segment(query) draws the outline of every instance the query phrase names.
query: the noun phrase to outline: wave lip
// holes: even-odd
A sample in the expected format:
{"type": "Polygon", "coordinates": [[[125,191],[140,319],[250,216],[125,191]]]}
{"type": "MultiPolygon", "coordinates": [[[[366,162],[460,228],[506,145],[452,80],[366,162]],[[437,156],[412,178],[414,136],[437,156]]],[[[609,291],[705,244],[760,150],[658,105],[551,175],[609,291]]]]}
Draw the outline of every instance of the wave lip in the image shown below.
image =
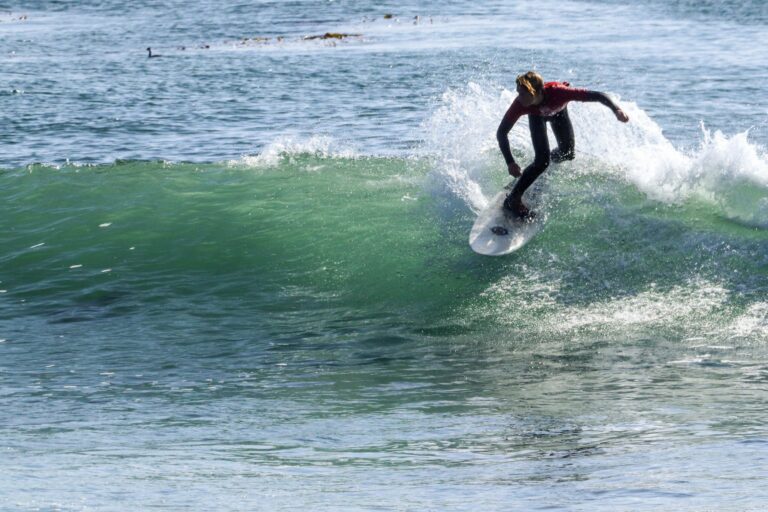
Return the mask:
{"type": "MultiPolygon", "coordinates": [[[[577,160],[567,164],[569,173],[602,175],[625,182],[644,194],[648,199],[671,205],[692,201],[702,202],[715,212],[731,220],[762,228],[768,227],[768,159],[763,148],[749,140],[749,130],[729,136],[720,131],[710,132],[702,126],[702,140],[695,150],[679,149],[666,138],[661,127],[636,103],[622,100],[621,105],[631,118],[628,124],[617,123],[612,113],[601,105],[573,102],[569,106],[576,136],[577,160]]],[[[514,97],[514,93],[500,86],[470,82],[464,88],[445,91],[439,105],[423,125],[425,152],[435,157],[433,176],[437,192],[455,197],[475,213],[486,207],[493,190],[498,190],[499,177],[507,175],[496,143],[495,132],[499,122],[514,97]]],[[[509,135],[513,151],[524,164],[534,157],[526,118],[517,123],[509,135]]]]}
{"type": "Polygon", "coordinates": [[[257,155],[244,155],[240,159],[227,162],[231,166],[242,166],[260,168],[265,168],[278,166],[285,159],[300,155],[311,155],[321,158],[346,158],[353,159],[359,156],[357,152],[350,148],[346,147],[330,137],[322,135],[315,135],[301,140],[291,136],[283,136],[279,137],[267,145],[257,155]]]}

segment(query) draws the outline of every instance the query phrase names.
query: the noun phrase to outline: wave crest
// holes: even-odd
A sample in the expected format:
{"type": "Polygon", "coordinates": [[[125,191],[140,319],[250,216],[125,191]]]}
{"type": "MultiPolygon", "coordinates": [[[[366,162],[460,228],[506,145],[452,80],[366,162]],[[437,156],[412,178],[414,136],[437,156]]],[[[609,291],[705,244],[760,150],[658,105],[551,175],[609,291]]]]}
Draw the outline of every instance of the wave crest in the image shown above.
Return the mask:
{"type": "MultiPolygon", "coordinates": [[[[652,200],[668,204],[679,204],[690,200],[704,201],[719,213],[731,219],[762,227],[768,227],[768,159],[763,148],[751,142],[746,131],[729,136],[719,131],[711,132],[702,127],[702,139],[697,149],[687,151],[677,148],[664,136],[662,128],[634,102],[622,101],[621,105],[631,118],[629,124],[618,123],[611,112],[602,105],[572,102],[569,106],[576,136],[577,156],[572,172],[601,174],[627,182],[652,200]]],[[[498,124],[515,95],[502,87],[471,82],[466,87],[445,92],[438,107],[424,123],[424,149],[435,159],[433,177],[438,189],[458,198],[474,211],[482,210],[487,204],[489,195],[498,188],[498,177],[505,173],[502,157],[497,148],[495,134],[498,124]]],[[[513,151],[525,161],[532,159],[533,153],[526,117],[515,125],[509,136],[513,151]]]]}
{"type": "Polygon", "coordinates": [[[232,160],[227,163],[231,166],[241,166],[261,168],[276,167],[283,161],[299,155],[310,155],[325,158],[355,158],[359,155],[353,150],[339,143],[331,137],[316,135],[303,139],[298,139],[291,136],[281,136],[266,146],[257,155],[245,155],[237,160],[232,160]]]}

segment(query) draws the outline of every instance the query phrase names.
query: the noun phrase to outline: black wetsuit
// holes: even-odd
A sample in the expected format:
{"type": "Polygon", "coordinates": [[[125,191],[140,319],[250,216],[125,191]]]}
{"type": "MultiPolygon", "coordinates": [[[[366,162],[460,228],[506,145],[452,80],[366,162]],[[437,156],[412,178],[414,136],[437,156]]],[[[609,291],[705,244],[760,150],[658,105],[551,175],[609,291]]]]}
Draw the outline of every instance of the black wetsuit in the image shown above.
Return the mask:
{"type": "MultiPolygon", "coordinates": [[[[508,202],[514,194],[522,195],[525,191],[546,169],[552,160],[556,163],[573,159],[575,155],[575,142],[573,129],[566,107],[559,112],[551,116],[543,116],[530,114],[528,118],[532,141],[535,154],[534,161],[526,167],[515,184],[512,193],[507,199],[508,202]],[[558,148],[550,152],[546,126],[549,122],[557,142],[558,148]]],[[[505,206],[510,207],[506,202],[505,206]]]]}
{"type": "Polygon", "coordinates": [[[521,200],[523,194],[530,186],[546,169],[551,161],[560,162],[573,159],[575,155],[575,144],[573,127],[569,118],[566,106],[569,101],[599,102],[607,106],[615,112],[619,109],[608,96],[600,92],[583,89],[571,88],[567,82],[551,82],[545,84],[543,90],[544,100],[538,105],[525,107],[516,98],[505,115],[497,131],[497,138],[503,155],[508,165],[514,162],[507,135],[517,120],[524,115],[528,115],[530,129],[534,151],[534,161],[524,169],[505,202],[507,208],[514,210],[513,203],[521,200]],[[546,126],[550,122],[558,144],[558,148],[550,152],[546,126]]]}

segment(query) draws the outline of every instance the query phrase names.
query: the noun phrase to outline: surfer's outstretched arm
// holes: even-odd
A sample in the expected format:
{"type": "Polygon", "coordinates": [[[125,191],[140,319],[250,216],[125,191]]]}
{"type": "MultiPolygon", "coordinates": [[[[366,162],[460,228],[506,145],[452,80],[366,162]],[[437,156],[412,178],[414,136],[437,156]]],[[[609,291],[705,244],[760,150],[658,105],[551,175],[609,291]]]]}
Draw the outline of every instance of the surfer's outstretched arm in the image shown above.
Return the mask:
{"type": "Polygon", "coordinates": [[[592,102],[598,102],[611,109],[616,116],[618,120],[625,123],[629,121],[629,118],[625,112],[607,95],[601,92],[595,91],[587,91],[586,95],[583,101],[592,102]]]}

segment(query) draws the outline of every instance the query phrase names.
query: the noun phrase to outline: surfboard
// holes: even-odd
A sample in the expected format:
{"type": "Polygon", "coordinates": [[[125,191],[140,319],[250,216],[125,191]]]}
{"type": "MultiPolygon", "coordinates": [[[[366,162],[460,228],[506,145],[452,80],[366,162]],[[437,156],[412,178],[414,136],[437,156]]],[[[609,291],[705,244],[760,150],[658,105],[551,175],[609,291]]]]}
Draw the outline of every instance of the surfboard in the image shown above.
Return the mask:
{"type": "Polygon", "coordinates": [[[474,223],[469,236],[469,245],[476,253],[491,256],[500,256],[508,254],[520,249],[540,231],[544,221],[539,214],[532,219],[518,219],[506,214],[503,207],[504,200],[511,189],[511,183],[494,197],[488,207],[481,212],[474,223]]]}

